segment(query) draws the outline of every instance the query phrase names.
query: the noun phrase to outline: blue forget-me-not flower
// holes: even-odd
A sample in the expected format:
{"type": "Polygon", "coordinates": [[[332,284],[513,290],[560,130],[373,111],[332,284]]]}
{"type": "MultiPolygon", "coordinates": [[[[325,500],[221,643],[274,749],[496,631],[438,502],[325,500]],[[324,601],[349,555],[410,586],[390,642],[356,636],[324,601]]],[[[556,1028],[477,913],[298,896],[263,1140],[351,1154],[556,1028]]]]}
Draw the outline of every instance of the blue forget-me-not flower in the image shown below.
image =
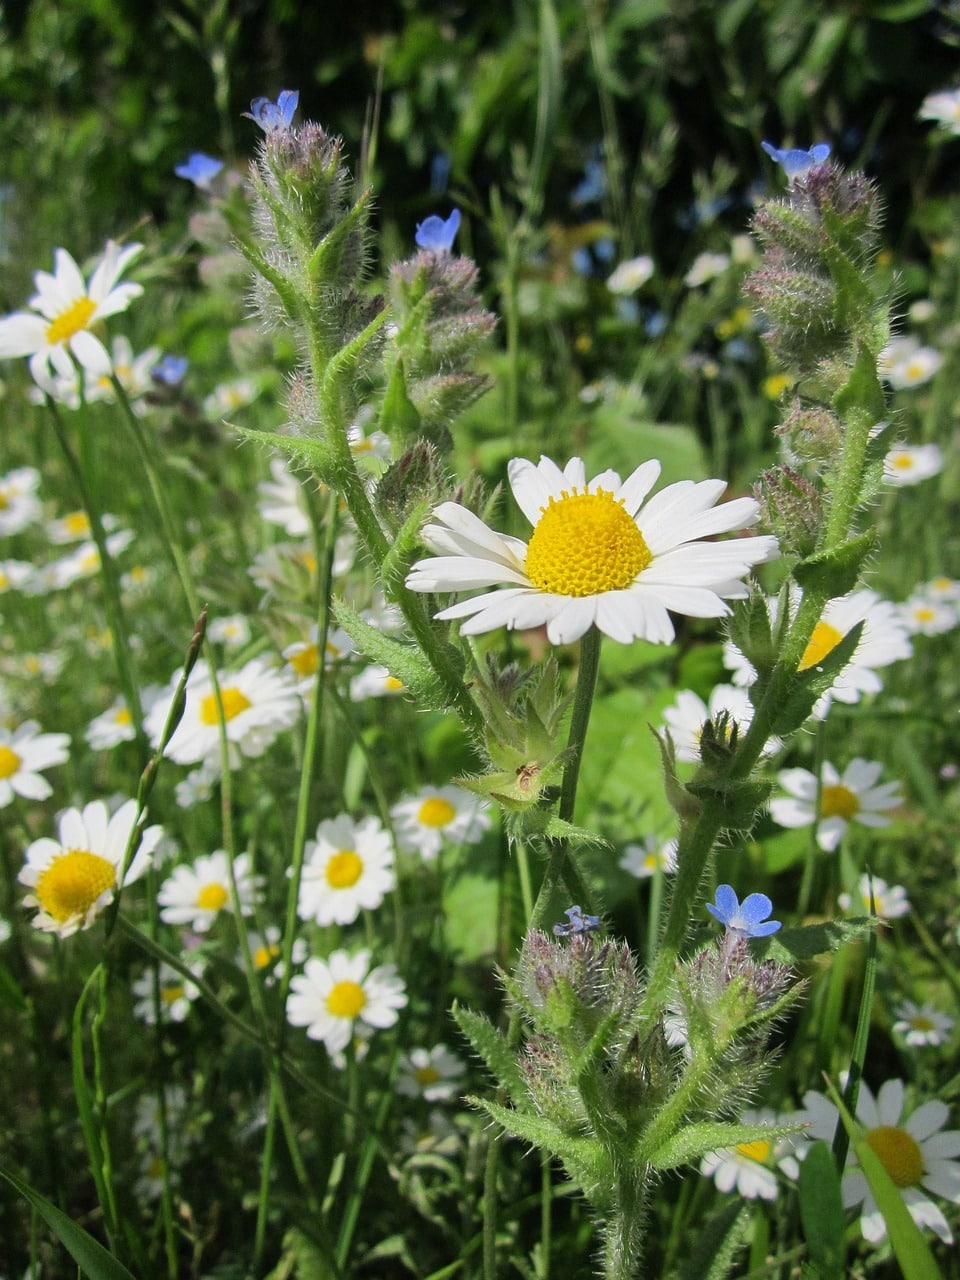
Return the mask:
{"type": "Polygon", "coordinates": [[[190,154],[186,162],[176,166],[174,171],[177,176],[192,182],[200,189],[206,189],[217,175],[223,168],[223,162],[201,152],[195,152],[190,154]]]}
{"type": "Polygon", "coordinates": [[[717,887],[714,903],[707,904],[707,910],[724,925],[728,932],[745,937],[767,937],[781,928],[781,922],[767,919],[773,908],[770,898],[760,893],[754,893],[747,896],[741,904],[731,885],[723,884],[717,887]]]}
{"type": "Polygon", "coordinates": [[[417,246],[422,249],[439,253],[446,253],[450,252],[461,222],[460,209],[454,208],[446,220],[436,215],[431,215],[417,225],[415,239],[417,246]]]}
{"type": "Polygon", "coordinates": [[[242,115],[252,119],[268,135],[275,132],[288,129],[299,101],[299,90],[282,90],[279,95],[276,103],[265,97],[258,97],[251,101],[251,111],[242,115]]]}
{"type": "Polygon", "coordinates": [[[186,373],[189,363],[187,358],[168,354],[163,357],[150,371],[152,379],[169,387],[175,387],[181,383],[186,373]]]}
{"type": "Polygon", "coordinates": [[[584,915],[579,904],[566,909],[565,914],[568,918],[568,924],[554,924],[553,929],[554,934],[559,937],[574,935],[580,935],[601,929],[600,920],[597,915],[584,915]]]}
{"type": "Polygon", "coordinates": [[[798,149],[780,149],[764,140],[761,144],[763,149],[774,161],[782,166],[790,182],[803,177],[811,168],[826,161],[831,151],[830,145],[826,143],[816,144],[808,150],[798,149]]]}

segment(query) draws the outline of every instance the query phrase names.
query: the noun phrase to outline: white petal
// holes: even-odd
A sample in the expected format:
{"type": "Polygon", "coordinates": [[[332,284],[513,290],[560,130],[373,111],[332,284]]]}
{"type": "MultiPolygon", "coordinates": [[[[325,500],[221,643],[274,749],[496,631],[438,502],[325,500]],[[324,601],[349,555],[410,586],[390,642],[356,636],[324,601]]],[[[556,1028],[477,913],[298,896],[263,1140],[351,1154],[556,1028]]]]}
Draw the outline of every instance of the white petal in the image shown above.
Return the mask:
{"type": "MultiPolygon", "coordinates": [[[[580,638],[593,624],[597,611],[596,605],[597,597],[589,596],[580,598],[568,597],[547,623],[547,637],[551,644],[569,644],[580,638]]],[[[555,604],[559,598],[554,597],[555,604]]]]}
{"type": "Polygon", "coordinates": [[[541,468],[537,467],[527,459],[512,459],[508,465],[508,476],[515,501],[532,526],[537,524],[544,508],[548,505],[551,497],[557,497],[564,486],[563,473],[548,459],[541,459],[541,468]],[[549,464],[551,477],[555,472],[555,483],[551,484],[546,474],[547,468],[544,464],[549,464]]]}
{"type": "MultiPolygon", "coordinates": [[[[903,1081],[899,1079],[892,1079],[884,1082],[877,1093],[876,1104],[880,1125],[898,1126],[903,1112],[905,1092],[905,1087],[903,1081]]],[[[870,1128],[876,1127],[864,1114],[864,1123],[870,1128]]]]}
{"type": "Polygon", "coordinates": [[[656,460],[650,460],[635,469],[623,484],[616,495],[622,502],[628,514],[634,517],[660,475],[662,465],[656,460]]]}
{"type": "Polygon", "coordinates": [[[103,344],[87,330],[81,330],[72,336],[69,343],[71,350],[81,366],[97,377],[107,377],[112,371],[112,365],[109,354],[103,344]]]}
{"type": "Polygon", "coordinates": [[[39,316],[23,312],[17,313],[0,320],[0,358],[14,358],[30,355],[46,346],[46,335],[47,323],[39,316]]]}
{"type": "Polygon", "coordinates": [[[529,586],[529,580],[515,569],[484,559],[451,556],[427,559],[412,566],[406,582],[407,588],[420,592],[436,592],[457,591],[506,583],[529,586]]]}
{"type": "Polygon", "coordinates": [[[946,1104],[938,1100],[930,1100],[918,1107],[905,1122],[903,1127],[920,1143],[942,1130],[949,1119],[949,1109],[946,1104]]]}

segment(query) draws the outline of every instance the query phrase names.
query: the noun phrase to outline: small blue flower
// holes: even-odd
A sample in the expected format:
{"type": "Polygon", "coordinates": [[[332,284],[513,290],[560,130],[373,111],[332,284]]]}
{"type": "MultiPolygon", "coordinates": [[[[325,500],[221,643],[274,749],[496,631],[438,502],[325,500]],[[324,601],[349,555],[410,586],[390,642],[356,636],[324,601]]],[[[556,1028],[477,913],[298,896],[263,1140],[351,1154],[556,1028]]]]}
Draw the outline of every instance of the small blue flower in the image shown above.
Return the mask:
{"type": "Polygon", "coordinates": [[[450,252],[461,222],[460,209],[454,208],[446,220],[436,215],[430,215],[421,223],[417,224],[415,242],[419,248],[439,253],[446,253],[450,252]]]}
{"type": "Polygon", "coordinates": [[[726,927],[727,931],[746,937],[765,937],[781,929],[781,922],[767,919],[773,908],[772,902],[766,895],[758,893],[750,894],[741,905],[731,885],[721,884],[716,889],[716,905],[707,903],[707,910],[726,927]]]}
{"type": "Polygon", "coordinates": [[[777,148],[767,141],[763,141],[761,145],[763,149],[774,161],[782,166],[790,182],[803,177],[813,167],[826,161],[832,151],[828,143],[817,144],[808,150],[799,149],[785,150],[777,148]]]}
{"type": "Polygon", "coordinates": [[[599,917],[595,915],[583,915],[580,905],[575,905],[565,911],[569,922],[565,924],[554,924],[553,929],[554,934],[559,937],[574,935],[580,935],[590,932],[599,930],[601,926],[599,917]]]}
{"type": "Polygon", "coordinates": [[[190,154],[186,162],[176,166],[174,171],[177,176],[192,182],[200,189],[206,189],[217,175],[223,169],[223,162],[201,152],[195,152],[190,154]]]}
{"type": "Polygon", "coordinates": [[[258,97],[251,101],[251,111],[242,115],[252,119],[268,135],[278,131],[288,129],[299,101],[299,90],[282,90],[279,95],[276,103],[265,97],[258,97]]]}
{"type": "Polygon", "coordinates": [[[602,159],[594,158],[587,162],[584,169],[584,176],[570,194],[570,205],[575,208],[581,208],[586,205],[600,202],[606,193],[607,185],[604,163],[602,159]]]}
{"type": "Polygon", "coordinates": [[[166,355],[150,370],[153,380],[169,387],[178,386],[182,381],[186,373],[189,363],[188,358],[171,355],[166,355]]]}

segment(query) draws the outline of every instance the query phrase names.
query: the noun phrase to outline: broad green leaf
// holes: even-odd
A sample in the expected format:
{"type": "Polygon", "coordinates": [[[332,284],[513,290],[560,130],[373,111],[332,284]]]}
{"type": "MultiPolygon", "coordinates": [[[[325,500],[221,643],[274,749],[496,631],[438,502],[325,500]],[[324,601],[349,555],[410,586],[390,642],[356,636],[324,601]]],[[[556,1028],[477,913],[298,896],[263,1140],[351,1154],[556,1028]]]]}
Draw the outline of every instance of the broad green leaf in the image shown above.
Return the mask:
{"type": "Polygon", "coordinates": [[[844,1239],[845,1213],[842,1201],[840,1177],[828,1144],[822,1140],[812,1144],[800,1167],[799,1184],[800,1215],[804,1234],[811,1257],[818,1269],[821,1280],[843,1280],[845,1255],[844,1239]]]}
{"type": "Polygon", "coordinates": [[[0,1166],[0,1175],[22,1196],[28,1201],[50,1228],[89,1280],[136,1280],[130,1272],[94,1238],[31,1186],[0,1166]]]}
{"type": "Polygon", "coordinates": [[[785,929],[754,943],[757,953],[781,963],[789,964],[809,959],[815,956],[837,950],[848,942],[870,934],[874,930],[876,922],[869,917],[855,917],[850,919],[826,921],[822,923],[793,929],[785,929]]]}
{"type": "Polygon", "coordinates": [[[451,1013],[461,1032],[484,1062],[497,1081],[511,1097],[521,1097],[525,1092],[525,1082],[517,1062],[516,1054],[510,1047],[502,1034],[484,1016],[454,1005],[451,1013]]]}

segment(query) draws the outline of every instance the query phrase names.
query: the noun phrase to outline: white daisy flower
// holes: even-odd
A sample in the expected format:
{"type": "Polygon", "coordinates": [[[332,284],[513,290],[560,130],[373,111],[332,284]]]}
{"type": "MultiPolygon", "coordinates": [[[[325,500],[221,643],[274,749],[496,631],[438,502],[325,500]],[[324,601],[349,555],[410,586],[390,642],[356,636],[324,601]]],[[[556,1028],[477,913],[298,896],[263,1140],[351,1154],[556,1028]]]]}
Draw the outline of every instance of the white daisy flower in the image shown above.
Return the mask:
{"type": "Polygon", "coordinates": [[[136,735],[132,716],[123,697],[119,695],[110,707],[92,720],[85,731],[85,737],[89,746],[96,751],[113,749],[121,743],[134,740],[136,735]]]}
{"type": "Polygon", "coordinates": [[[883,477],[886,482],[897,487],[903,487],[917,484],[938,474],[942,470],[943,464],[942,450],[935,444],[912,446],[902,444],[894,446],[885,456],[883,477]]]}
{"type": "Polygon", "coordinates": [[[206,803],[211,799],[221,776],[219,759],[210,759],[205,761],[179,781],[175,787],[175,798],[179,807],[187,809],[206,803]]]}
{"type": "Polygon", "coordinates": [[[302,488],[302,483],[289,470],[286,460],[282,458],[272,458],[269,464],[273,480],[258,482],[257,489],[260,495],[259,512],[262,519],[268,523],[279,525],[290,538],[303,538],[309,535],[312,527],[302,488]]]}
{"type": "Polygon", "coordinates": [[[606,285],[610,292],[620,295],[630,295],[637,291],[653,276],[655,268],[652,258],[648,255],[640,256],[621,262],[607,278],[606,285]]]}
{"type": "MultiPolygon", "coordinates": [[[[141,416],[150,411],[148,406],[142,403],[142,398],[156,389],[152,371],[160,361],[162,353],[159,347],[153,346],[136,355],[128,338],[124,335],[116,335],[111,342],[111,361],[114,374],[131,402],[134,412],[141,416]]],[[[96,385],[105,400],[115,399],[115,390],[109,378],[101,378],[96,385]]],[[[92,389],[88,389],[87,398],[93,398],[91,394],[92,389]]]]}
{"type": "Polygon", "coordinates": [[[624,848],[624,855],[617,864],[625,871],[639,879],[652,878],[659,871],[664,874],[674,873],[676,866],[677,839],[672,839],[664,843],[652,835],[644,838],[641,843],[629,843],[624,848]]]}
{"type": "Polygon", "coordinates": [[[423,786],[412,796],[400,800],[390,810],[399,847],[408,851],[419,852],[425,861],[434,861],[443,844],[477,843],[492,824],[482,799],[464,789],[451,785],[436,787],[423,786]]]}
{"type": "Polygon", "coordinates": [[[206,634],[211,641],[222,644],[226,650],[231,651],[241,648],[249,642],[251,635],[251,629],[249,620],[244,614],[235,614],[214,618],[208,624],[206,634]]]}
{"type": "Polygon", "coordinates": [[[72,356],[81,367],[96,376],[108,376],[112,369],[111,358],[103,344],[90,330],[98,321],[125,310],[144,290],[136,283],[116,284],[126,267],[142,251],[143,245],[132,244],[124,248],[109,240],[103,254],[86,284],[74,258],[63,248],[56,249],[54,274],[36,272],[34,278],[37,293],[27,302],[32,311],[19,312],[0,320],[0,358],[30,356],[31,374],[40,387],[51,380],[51,369],[65,379],[73,373],[72,356]]]}
{"type": "Polygon", "coordinates": [[[411,1116],[403,1117],[398,1137],[398,1151],[405,1156],[415,1156],[430,1153],[444,1154],[449,1157],[453,1156],[462,1144],[461,1136],[456,1126],[447,1114],[438,1108],[433,1108],[424,1120],[411,1116]]]}
{"type": "Polygon", "coordinates": [[[403,1096],[421,1098],[430,1103],[449,1100],[457,1095],[463,1087],[465,1068],[463,1061],[443,1044],[439,1044],[430,1049],[416,1047],[401,1056],[396,1083],[397,1092],[403,1096]]]}
{"type": "Polygon", "coordinates": [[[937,91],[925,97],[918,112],[918,118],[926,120],[931,120],[954,134],[960,134],[960,89],[937,91]]]}
{"type": "Polygon", "coordinates": [[[838,904],[843,911],[853,910],[864,915],[874,914],[881,920],[899,918],[909,914],[911,909],[905,887],[898,885],[888,885],[885,880],[865,873],[860,876],[855,897],[845,892],[838,895],[838,904]]]}
{"type": "MultiPolygon", "coordinates": [[[[859,702],[862,696],[879,692],[884,685],[876,670],[912,656],[912,645],[896,605],[881,599],[873,590],[861,589],[848,595],[830,600],[815,627],[798,668],[802,672],[820,663],[860,621],[864,624],[857,646],[829,689],[815,704],[811,717],[823,720],[833,699],[850,705],[859,702]]],[[[732,672],[733,682],[738,685],[750,685],[756,680],[756,671],[737,647],[729,642],[724,647],[724,662],[732,672]]],[[[778,598],[770,597],[766,602],[772,626],[777,622],[778,598]]],[[[799,593],[792,593],[790,601],[791,616],[795,613],[800,599],[799,593]]]]}
{"type": "MultiPolygon", "coordinates": [[[[279,963],[282,953],[282,933],[279,927],[269,924],[262,934],[253,930],[248,931],[246,937],[254,970],[263,976],[266,986],[272,986],[283,974],[283,965],[279,963]]],[[[291,961],[294,966],[300,966],[307,958],[308,952],[306,942],[300,938],[295,938],[291,953],[291,961]]]]}
{"type": "MultiPolygon", "coordinates": [[[[226,734],[230,750],[232,769],[238,766],[241,756],[259,757],[281,732],[296,723],[301,713],[301,702],[289,672],[272,668],[264,658],[254,658],[237,671],[219,673],[218,677],[226,734]]],[[[219,710],[209,674],[195,675],[188,685],[183,716],[166,750],[167,757],[181,764],[192,764],[209,760],[219,755],[219,710]]],[[[158,700],[148,712],[145,728],[153,744],[158,746],[179,677],[179,673],[171,679],[169,695],[158,700]]]]}
{"type": "MultiPolygon", "coordinates": [[[[700,739],[705,722],[709,719],[715,722],[721,712],[727,712],[731,722],[737,726],[738,734],[741,739],[752,721],[754,709],[745,688],[721,683],[710,692],[709,703],[705,703],[697,694],[689,690],[679,691],[674,703],[665,709],[663,715],[675,747],[677,759],[690,762],[700,762],[700,739]]],[[[773,754],[781,745],[779,738],[770,738],[764,746],[763,755],[773,754]]],[[[730,738],[730,723],[726,737],[730,738]]]]}
{"type": "MultiPolygon", "coordinates": [[[[229,861],[226,851],[218,850],[211,854],[199,856],[193,864],[183,864],[177,867],[161,886],[157,896],[161,920],[169,925],[186,926],[196,933],[206,933],[222,911],[231,912],[233,908],[231,895],[229,861]]],[[[241,913],[245,916],[252,914],[260,896],[263,877],[252,874],[250,854],[244,853],[234,858],[233,867],[241,913]]]]}
{"type": "Polygon", "coordinates": [[[892,1031],[903,1038],[908,1046],[913,1047],[940,1046],[948,1040],[955,1024],[955,1020],[934,1006],[928,1004],[920,1005],[905,999],[896,1009],[892,1031]]]}
{"type": "Polygon", "coordinates": [[[592,626],[624,644],[638,638],[668,644],[675,635],[667,610],[696,617],[720,617],[730,612],[725,600],[747,595],[742,579],[752,566],[779,555],[775,537],[748,537],[719,542],[699,541],[715,534],[745,528],[759,519],[756,501],[744,497],[714,508],[726,485],[718,480],[673,483],[643,505],[661,470],[654,459],[637,468],[625,482],[611,470],[587,482],[583,461],[574,457],[563,470],[544,456],[538,465],[514,458],[507,469],[515,499],[534,529],[529,543],[494,533],[476,515],[457,503],[442,503],[433,514],[440,523],[425,526],[422,540],[440,556],[415,563],[407,580],[407,587],[419,592],[456,591],[499,585],[508,587],[457,603],[435,615],[441,619],[468,619],[460,631],[469,636],[502,627],[530,629],[545,625],[551,644],[573,643],[592,626]]]}
{"type": "MultiPolygon", "coordinates": [[[[43,931],[57,933],[62,939],[91,925],[101,910],[111,902],[116,892],[126,850],[134,829],[137,813],[137,802],[129,799],[111,816],[104,801],[92,801],[81,810],[70,808],[60,815],[58,822],[59,839],[43,837],[29,845],[18,879],[32,891],[24,899],[24,906],[40,908],[31,923],[43,931]]],[[[123,887],[137,879],[147,870],[163,832],[161,826],[152,826],[145,829],[134,846],[135,852],[123,880],[123,887]]]]}
{"type": "Polygon", "coordinates": [[[936,349],[915,343],[911,349],[902,353],[899,358],[885,358],[881,352],[880,375],[894,389],[908,389],[926,384],[933,378],[943,364],[943,356],[936,349]]]}
{"type": "Polygon", "coordinates": [[[390,836],[374,816],[355,823],[347,814],[318,824],[315,841],[307,841],[297,909],[301,920],[312,920],[321,925],[353,923],[362,910],[375,909],[395,886],[393,845],[390,836]]]}
{"type": "Polygon", "coordinates": [[[12,470],[0,478],[0,535],[11,535],[19,532],[42,517],[43,511],[37,492],[40,480],[39,471],[33,467],[23,467],[12,470]]]}
{"type": "MultiPolygon", "coordinates": [[[[942,1211],[923,1193],[928,1192],[957,1204],[960,1200],[960,1166],[955,1162],[960,1153],[960,1130],[944,1131],[950,1109],[940,1100],[930,1100],[905,1116],[905,1085],[900,1079],[886,1081],[876,1095],[861,1081],[856,1113],[857,1119],[865,1128],[865,1139],[886,1170],[919,1228],[928,1227],[946,1244],[952,1243],[952,1234],[942,1211]]],[[[861,1207],[860,1225],[864,1238],[875,1245],[886,1237],[886,1225],[851,1146],[842,1180],[843,1203],[846,1208],[861,1207]]],[[[838,1119],[837,1109],[829,1099],[811,1090],[803,1097],[805,1111],[795,1118],[810,1122],[809,1137],[832,1142],[838,1119]]]]}
{"type": "MultiPolygon", "coordinates": [[[[99,549],[92,540],[80,544],[68,554],[41,567],[25,587],[28,594],[39,595],[68,587],[79,581],[96,576],[100,571],[101,565],[99,549]]],[[[120,530],[107,536],[106,543],[109,556],[115,559],[130,543],[134,537],[132,530],[120,530]]]]}
{"type": "Polygon", "coordinates": [[[349,689],[351,700],[356,702],[370,698],[389,697],[402,693],[405,687],[400,679],[392,675],[386,667],[378,664],[373,664],[366,667],[351,679],[349,689]]]}
{"type": "Polygon", "coordinates": [[[726,270],[730,263],[730,258],[726,254],[711,252],[703,252],[696,257],[684,277],[684,283],[690,288],[696,288],[708,283],[726,270]]]}
{"type": "Polygon", "coordinates": [[[960,581],[941,575],[925,584],[918,590],[931,599],[944,603],[960,603],[960,581]]]}
{"type": "Polygon", "coordinates": [[[27,721],[12,731],[0,724],[0,809],[12,803],[15,795],[32,800],[43,800],[52,794],[53,787],[41,775],[40,771],[65,763],[69,755],[70,736],[66,734],[41,734],[37,722],[27,721]]]}
{"type": "Polygon", "coordinates": [[[0,594],[26,586],[34,572],[34,566],[28,562],[9,559],[0,561],[0,594]]]}
{"type": "Polygon", "coordinates": [[[239,378],[218,385],[203,401],[203,408],[206,415],[211,418],[221,418],[249,405],[257,398],[259,391],[257,384],[251,378],[239,378]]]}
{"type": "MultiPolygon", "coordinates": [[[[47,522],[45,530],[48,540],[53,543],[61,545],[90,540],[92,535],[89,517],[85,510],[75,510],[62,517],[56,518],[47,522]]],[[[104,529],[115,528],[116,518],[105,514],[101,519],[104,529]]]]}
{"type": "MultiPolygon", "coordinates": [[[[132,1127],[133,1137],[157,1147],[162,1139],[160,1096],[155,1093],[145,1093],[138,1096],[132,1127]]],[[[188,1099],[185,1089],[179,1085],[167,1085],[163,1091],[168,1131],[168,1140],[179,1140],[187,1131],[185,1122],[188,1106],[188,1099]]]]}
{"type": "MultiPolygon", "coordinates": [[[[167,963],[161,962],[157,973],[160,1015],[161,1019],[179,1023],[184,1021],[188,1015],[192,1004],[200,994],[200,989],[167,963]]],[[[156,1025],[156,1009],[154,1001],[154,977],[152,968],[146,968],[131,986],[132,994],[137,998],[133,1008],[134,1015],[148,1025],[156,1025]]]]}
{"type": "Polygon", "coordinates": [[[349,1044],[358,1022],[375,1029],[382,1029],[395,1025],[398,1013],[408,1002],[404,984],[393,964],[382,965],[370,970],[371,952],[362,950],[351,956],[346,950],[336,950],[325,960],[313,958],[307,961],[304,974],[293,976],[286,1014],[292,1026],[305,1027],[308,1038],[323,1041],[329,1053],[338,1054],[349,1044]]]}
{"type": "MultiPolygon", "coordinates": [[[[307,640],[295,642],[283,649],[282,655],[297,681],[301,694],[309,692],[315,684],[320,664],[319,641],[319,624],[314,624],[309,631],[307,640]]],[[[342,660],[353,652],[354,646],[351,638],[342,628],[332,628],[327,632],[323,665],[329,666],[342,660]]]]}
{"type": "Polygon", "coordinates": [[[877,828],[891,825],[884,811],[898,807],[902,799],[897,782],[878,784],[883,765],[855,757],[841,775],[831,763],[824,762],[817,806],[818,785],[816,775],[802,768],[785,769],[778,774],[778,783],[789,795],[770,799],[770,812],[775,822],[784,827],[796,829],[817,823],[817,842],[820,849],[835,851],[850,822],[855,822],[877,828]]]}
{"type": "MultiPolygon", "coordinates": [[[[799,1176],[799,1165],[793,1154],[795,1138],[778,1136],[739,1144],[735,1147],[712,1152],[703,1157],[700,1168],[701,1174],[712,1177],[718,1189],[723,1192],[735,1191],[746,1199],[775,1200],[778,1192],[778,1180],[774,1170],[778,1169],[793,1181],[799,1176]]],[[[781,1117],[768,1108],[756,1110],[745,1110],[740,1117],[740,1123],[747,1125],[768,1124],[772,1127],[793,1122],[795,1117],[781,1117]]]]}
{"type": "Polygon", "coordinates": [[[907,600],[898,606],[899,614],[911,635],[920,634],[930,636],[943,633],[952,629],[960,623],[960,616],[954,606],[920,591],[910,596],[907,600]]]}

